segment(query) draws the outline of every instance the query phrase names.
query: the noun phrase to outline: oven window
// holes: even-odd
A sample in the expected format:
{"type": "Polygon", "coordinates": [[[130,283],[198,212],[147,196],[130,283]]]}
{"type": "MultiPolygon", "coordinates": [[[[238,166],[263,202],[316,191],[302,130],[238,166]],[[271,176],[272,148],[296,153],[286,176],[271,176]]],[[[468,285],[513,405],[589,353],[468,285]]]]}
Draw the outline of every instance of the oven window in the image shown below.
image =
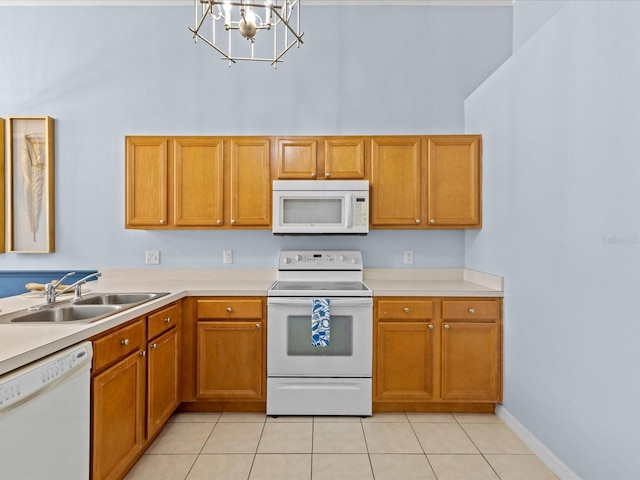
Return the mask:
{"type": "Polygon", "coordinates": [[[325,225],[343,225],[343,198],[320,198],[311,199],[293,198],[283,198],[283,221],[284,225],[306,225],[310,224],[325,225]]]}
{"type": "Polygon", "coordinates": [[[353,348],[353,316],[332,315],[330,322],[330,341],[328,346],[324,347],[314,347],[311,343],[311,321],[309,315],[291,315],[287,317],[287,355],[292,356],[352,356],[353,348]]]}

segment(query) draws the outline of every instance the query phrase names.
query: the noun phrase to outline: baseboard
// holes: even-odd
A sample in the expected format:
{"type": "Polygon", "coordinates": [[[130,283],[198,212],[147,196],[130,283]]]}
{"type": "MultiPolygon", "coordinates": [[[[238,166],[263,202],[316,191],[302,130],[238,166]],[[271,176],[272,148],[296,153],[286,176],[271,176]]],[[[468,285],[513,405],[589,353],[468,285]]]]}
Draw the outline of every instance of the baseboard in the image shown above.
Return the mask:
{"type": "Polygon", "coordinates": [[[574,472],[555,455],[505,408],[501,405],[496,405],[495,414],[533,451],[538,457],[543,462],[562,480],[580,480],[580,477],[574,472]]]}

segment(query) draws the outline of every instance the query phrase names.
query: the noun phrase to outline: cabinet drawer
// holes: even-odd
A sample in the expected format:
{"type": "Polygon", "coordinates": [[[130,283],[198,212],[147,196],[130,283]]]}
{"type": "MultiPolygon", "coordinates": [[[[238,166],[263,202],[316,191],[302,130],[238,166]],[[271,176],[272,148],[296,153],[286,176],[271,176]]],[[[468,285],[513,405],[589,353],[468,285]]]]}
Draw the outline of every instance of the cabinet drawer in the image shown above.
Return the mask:
{"type": "Polygon", "coordinates": [[[498,300],[466,300],[446,301],[442,301],[442,313],[443,319],[448,320],[460,319],[471,320],[475,319],[480,320],[488,320],[486,319],[496,320],[500,318],[500,304],[498,300]]]}
{"type": "Polygon", "coordinates": [[[93,369],[94,373],[106,366],[120,359],[125,357],[136,350],[143,349],[146,340],[145,331],[145,324],[143,320],[139,320],[134,323],[126,327],[124,327],[104,337],[98,339],[93,342],[93,369]]]}
{"type": "Polygon", "coordinates": [[[179,323],[180,317],[180,308],[178,304],[174,304],[148,316],[148,339],[151,339],[168,330],[179,323]]]}
{"type": "Polygon", "coordinates": [[[216,300],[198,300],[197,305],[197,318],[201,319],[212,318],[232,319],[253,318],[262,318],[263,302],[261,299],[250,300],[222,299],[216,300]]]}
{"type": "Polygon", "coordinates": [[[377,314],[379,320],[413,320],[430,320],[433,316],[433,302],[428,300],[383,300],[378,302],[378,309],[377,314]]]}

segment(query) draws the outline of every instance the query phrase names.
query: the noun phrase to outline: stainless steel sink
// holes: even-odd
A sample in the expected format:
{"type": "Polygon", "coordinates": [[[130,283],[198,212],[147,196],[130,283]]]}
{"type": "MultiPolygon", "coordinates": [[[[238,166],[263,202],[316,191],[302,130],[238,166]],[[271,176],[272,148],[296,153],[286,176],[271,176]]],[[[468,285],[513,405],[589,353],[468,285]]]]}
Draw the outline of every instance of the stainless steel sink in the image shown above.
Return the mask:
{"type": "Polygon", "coordinates": [[[71,300],[54,304],[41,306],[32,311],[24,310],[0,316],[0,324],[21,324],[42,323],[49,324],[90,323],[161,297],[167,295],[167,291],[160,293],[95,293],[78,300],[71,300]]]}
{"type": "Polygon", "coordinates": [[[69,306],[60,306],[29,312],[21,312],[18,316],[13,315],[7,323],[55,323],[62,322],[66,323],[81,322],[92,322],[108,316],[119,311],[123,308],[116,305],[104,305],[98,306],[94,305],[80,306],[69,306]]]}
{"type": "Polygon", "coordinates": [[[72,302],[76,305],[123,305],[140,304],[168,294],[166,293],[98,293],[96,294],[89,295],[79,300],[72,302]]]}

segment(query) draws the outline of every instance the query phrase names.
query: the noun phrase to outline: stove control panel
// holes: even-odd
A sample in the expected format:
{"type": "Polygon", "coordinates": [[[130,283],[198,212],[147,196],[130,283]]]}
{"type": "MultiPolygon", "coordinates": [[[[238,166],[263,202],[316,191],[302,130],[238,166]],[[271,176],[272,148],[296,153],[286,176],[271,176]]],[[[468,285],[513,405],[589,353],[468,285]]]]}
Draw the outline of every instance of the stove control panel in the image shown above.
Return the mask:
{"type": "Polygon", "coordinates": [[[278,266],[278,270],[362,270],[362,255],[360,251],[354,250],[284,250],[280,252],[278,266]]]}

